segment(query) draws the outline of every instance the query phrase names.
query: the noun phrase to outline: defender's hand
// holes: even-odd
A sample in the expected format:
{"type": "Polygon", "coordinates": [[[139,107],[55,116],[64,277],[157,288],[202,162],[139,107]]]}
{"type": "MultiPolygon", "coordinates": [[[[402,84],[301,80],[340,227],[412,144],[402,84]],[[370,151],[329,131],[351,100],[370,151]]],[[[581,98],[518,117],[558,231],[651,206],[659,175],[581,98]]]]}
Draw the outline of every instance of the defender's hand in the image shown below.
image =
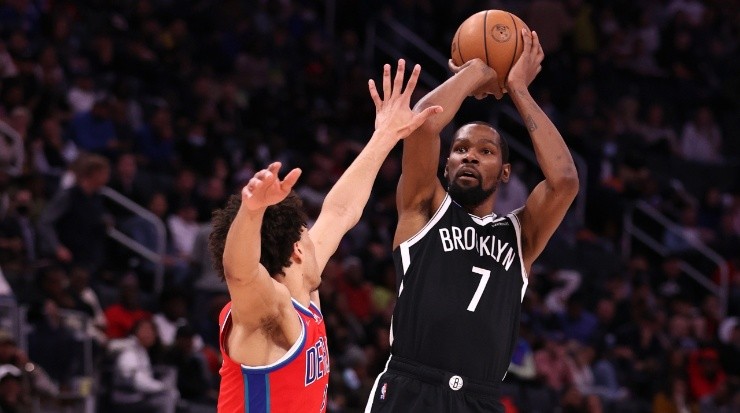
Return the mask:
{"type": "Polygon", "coordinates": [[[274,162],[264,169],[256,173],[242,190],[242,201],[249,210],[257,210],[276,204],[285,199],[298,179],[301,174],[301,170],[296,168],[289,172],[282,181],[278,177],[278,172],[281,167],[281,162],[274,162]]]}
{"type": "Polygon", "coordinates": [[[460,66],[456,66],[450,58],[448,61],[448,66],[453,73],[456,74],[462,70],[470,66],[474,66],[481,76],[481,82],[482,86],[472,92],[470,96],[472,96],[480,100],[492,94],[497,100],[502,98],[506,91],[501,89],[498,79],[497,72],[480,59],[476,58],[468,61],[460,66]]]}
{"type": "Polygon", "coordinates": [[[433,106],[425,109],[419,113],[414,112],[409,108],[411,96],[416,86],[421,69],[419,65],[415,66],[404,90],[403,85],[405,66],[405,62],[402,58],[398,62],[396,76],[391,86],[390,64],[384,65],[383,76],[383,99],[379,95],[375,83],[371,78],[368,83],[371,97],[375,105],[376,111],[375,127],[376,131],[385,130],[393,134],[399,139],[403,139],[419,127],[430,116],[442,112],[442,106],[433,106]]]}
{"type": "Polygon", "coordinates": [[[541,64],[544,58],[544,53],[538,37],[537,33],[533,31],[531,32],[523,28],[522,31],[522,36],[524,44],[522,54],[511,69],[507,81],[507,88],[520,87],[527,87],[533,81],[536,76],[542,69],[541,64]]]}

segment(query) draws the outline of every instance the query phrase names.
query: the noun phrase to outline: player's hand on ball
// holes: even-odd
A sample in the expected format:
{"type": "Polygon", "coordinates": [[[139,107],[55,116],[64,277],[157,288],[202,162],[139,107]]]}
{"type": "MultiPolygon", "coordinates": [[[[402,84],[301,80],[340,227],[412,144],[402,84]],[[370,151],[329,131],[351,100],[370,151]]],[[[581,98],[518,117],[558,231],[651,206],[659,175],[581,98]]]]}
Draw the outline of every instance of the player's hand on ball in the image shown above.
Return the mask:
{"type": "Polygon", "coordinates": [[[249,210],[258,210],[276,204],[285,199],[298,179],[302,171],[298,168],[293,169],[285,176],[283,180],[279,180],[278,173],[281,167],[281,162],[274,162],[264,169],[256,173],[242,190],[242,201],[249,210]]]}
{"type": "Polygon", "coordinates": [[[522,54],[512,68],[507,79],[507,88],[518,86],[522,86],[527,87],[533,81],[536,76],[542,69],[541,64],[544,58],[544,53],[538,37],[537,33],[526,29],[522,29],[522,36],[524,44],[522,54]]]}
{"type": "Polygon", "coordinates": [[[430,106],[417,114],[409,108],[411,96],[416,86],[421,68],[417,63],[414,68],[404,90],[403,85],[405,66],[405,61],[400,58],[393,83],[391,83],[391,66],[386,64],[383,69],[383,97],[381,98],[376,87],[375,82],[371,79],[368,84],[371,97],[375,105],[376,111],[375,130],[386,130],[396,135],[397,139],[403,139],[419,127],[430,116],[442,112],[442,106],[430,106]]]}
{"type": "Polygon", "coordinates": [[[470,66],[474,66],[479,72],[483,78],[484,84],[473,92],[470,96],[472,96],[480,100],[492,94],[497,99],[501,99],[505,91],[501,89],[497,73],[494,69],[489,66],[479,58],[475,58],[466,62],[460,66],[456,66],[452,59],[448,59],[448,66],[453,73],[456,74],[462,70],[470,66]]]}

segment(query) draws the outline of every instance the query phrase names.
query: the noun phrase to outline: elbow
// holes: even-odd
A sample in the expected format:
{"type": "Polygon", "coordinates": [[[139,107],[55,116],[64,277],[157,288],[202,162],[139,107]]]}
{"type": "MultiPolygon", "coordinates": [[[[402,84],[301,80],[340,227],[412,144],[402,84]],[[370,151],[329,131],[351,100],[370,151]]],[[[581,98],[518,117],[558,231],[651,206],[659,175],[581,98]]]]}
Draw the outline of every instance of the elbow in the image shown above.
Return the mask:
{"type": "Polygon", "coordinates": [[[334,222],[337,231],[342,231],[345,233],[351,229],[360,221],[363,209],[359,208],[354,208],[344,205],[325,204],[321,214],[331,217],[331,222],[334,222]]]}
{"type": "Polygon", "coordinates": [[[567,174],[560,179],[557,186],[562,192],[571,198],[575,198],[579,191],[580,187],[580,183],[578,175],[574,167],[572,173],[567,174]]]}
{"type": "Polygon", "coordinates": [[[571,199],[574,199],[578,194],[580,187],[579,176],[574,166],[566,171],[551,184],[553,189],[558,193],[571,199]]]}

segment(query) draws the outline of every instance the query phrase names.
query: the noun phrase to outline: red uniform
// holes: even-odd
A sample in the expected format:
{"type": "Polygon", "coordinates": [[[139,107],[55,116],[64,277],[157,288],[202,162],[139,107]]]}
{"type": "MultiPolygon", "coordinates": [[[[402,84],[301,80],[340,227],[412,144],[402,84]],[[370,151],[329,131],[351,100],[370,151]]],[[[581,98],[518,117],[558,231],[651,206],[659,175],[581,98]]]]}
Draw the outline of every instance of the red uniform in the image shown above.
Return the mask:
{"type": "Polygon", "coordinates": [[[219,339],[223,363],[220,370],[221,380],[218,404],[218,412],[223,413],[321,413],[326,412],[329,369],[329,358],[327,344],[325,323],[319,310],[313,303],[307,308],[293,300],[295,310],[302,323],[302,331],[299,338],[289,351],[279,360],[269,365],[254,367],[242,365],[232,360],[224,351],[225,337],[224,332],[231,328],[231,302],[224,307],[219,317],[220,331],[219,339]]]}

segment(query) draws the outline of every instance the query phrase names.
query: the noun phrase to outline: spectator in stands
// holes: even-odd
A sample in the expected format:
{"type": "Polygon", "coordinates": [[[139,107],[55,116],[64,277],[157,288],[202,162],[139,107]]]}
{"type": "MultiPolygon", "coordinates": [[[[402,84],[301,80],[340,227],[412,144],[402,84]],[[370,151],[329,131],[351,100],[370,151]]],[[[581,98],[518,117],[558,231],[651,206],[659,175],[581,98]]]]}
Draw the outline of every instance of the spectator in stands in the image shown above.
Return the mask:
{"type": "Polygon", "coordinates": [[[701,162],[712,163],[719,163],[723,160],[722,153],[723,140],[721,131],[714,119],[714,114],[708,106],[700,106],[696,111],[693,119],[685,124],[683,130],[681,137],[681,154],[684,159],[701,162]]]}
{"type": "Polygon", "coordinates": [[[30,395],[25,392],[22,380],[22,374],[21,370],[11,364],[2,364],[0,367],[0,412],[5,413],[21,413],[30,403],[30,395]]]}
{"type": "Polygon", "coordinates": [[[105,258],[106,229],[109,223],[99,190],[107,184],[109,176],[109,162],[99,155],[85,155],[79,159],[75,170],[76,184],[70,188],[58,192],[43,211],[39,219],[39,235],[42,244],[48,253],[61,262],[85,267],[94,272],[100,268],[105,258]]]}
{"type": "Polygon", "coordinates": [[[139,282],[135,274],[130,273],[123,276],[119,282],[119,302],[110,306],[105,309],[105,314],[107,322],[107,327],[106,334],[109,339],[123,338],[130,332],[132,328],[140,319],[151,319],[151,313],[142,308],[140,301],[140,297],[139,282]]]}
{"type": "Polygon", "coordinates": [[[566,311],[559,314],[560,327],[564,333],[567,340],[575,340],[583,344],[590,342],[597,327],[598,322],[595,316],[590,312],[584,309],[584,297],[580,292],[572,295],[568,298],[566,311]]]}
{"type": "MultiPolygon", "coordinates": [[[[200,227],[197,221],[197,209],[193,204],[183,203],[175,208],[175,213],[169,216],[166,222],[168,231],[172,238],[173,248],[173,256],[184,262],[185,268],[189,265],[195,243],[200,227]]],[[[188,281],[186,278],[189,274],[186,272],[180,272],[176,274],[182,277],[173,280],[174,285],[182,285],[188,281]]]]}
{"type": "Polygon", "coordinates": [[[114,372],[114,385],[112,398],[115,405],[125,407],[127,411],[137,411],[159,413],[175,413],[179,395],[176,389],[174,371],[168,369],[165,376],[160,378],[156,376],[152,361],[148,352],[157,344],[158,338],[155,325],[149,319],[140,319],[133,326],[127,338],[110,342],[109,350],[116,354],[114,372]]]}
{"type": "MultiPolygon", "coordinates": [[[[126,152],[119,155],[116,161],[115,166],[109,186],[131,200],[140,205],[146,205],[153,191],[151,180],[153,180],[138,168],[136,157],[134,153],[126,152]]],[[[130,213],[126,210],[115,214],[118,216],[128,216],[130,213]]]]}
{"type": "Polygon", "coordinates": [[[349,311],[361,322],[366,322],[370,319],[372,308],[372,290],[371,285],[365,280],[364,271],[361,260],[353,255],[344,259],[342,264],[343,268],[343,276],[339,286],[339,292],[346,298],[349,311]]]}
{"type": "Polygon", "coordinates": [[[110,107],[110,103],[107,97],[97,97],[90,111],[81,112],[74,117],[70,124],[70,134],[71,138],[81,150],[112,156],[118,152],[120,146],[113,123],[111,120],[110,107]]]}
{"type": "MultiPolygon", "coordinates": [[[[215,407],[218,394],[215,384],[215,380],[212,376],[205,359],[202,354],[197,351],[197,335],[191,326],[185,324],[179,326],[174,336],[173,345],[165,352],[164,359],[165,363],[174,367],[177,371],[177,387],[182,398],[192,404],[199,405],[205,409],[209,407],[212,412],[215,407]]],[[[194,412],[193,405],[187,412],[194,412]]]]}
{"type": "Polygon", "coordinates": [[[157,105],[150,116],[148,121],[137,133],[136,142],[137,152],[142,155],[149,169],[158,172],[164,172],[170,169],[174,153],[175,143],[175,133],[172,121],[170,109],[165,105],[157,105]]]}
{"type": "Polygon", "coordinates": [[[33,219],[33,196],[30,190],[22,189],[12,195],[8,213],[0,221],[0,264],[6,277],[13,283],[21,277],[29,275],[31,268],[37,257],[37,233],[33,219]]]}
{"type": "Polygon", "coordinates": [[[727,380],[727,376],[719,362],[719,355],[716,349],[712,348],[705,348],[695,350],[690,353],[687,369],[689,386],[691,395],[701,403],[717,392],[722,384],[727,380]]]}
{"type": "Polygon", "coordinates": [[[69,270],[68,290],[78,308],[82,309],[85,313],[91,317],[87,334],[91,337],[95,339],[98,344],[104,345],[107,340],[106,334],[107,322],[105,314],[102,308],[97,294],[90,285],[90,271],[83,267],[74,267],[69,270]]]}
{"type": "Polygon", "coordinates": [[[653,399],[652,404],[652,413],[673,413],[677,412],[686,413],[699,413],[699,406],[691,397],[688,390],[688,386],[685,378],[679,376],[670,377],[664,383],[665,388],[658,392],[653,399]]]}
{"type": "Polygon", "coordinates": [[[38,137],[32,140],[31,145],[31,158],[28,162],[32,162],[35,170],[40,173],[47,176],[58,179],[79,154],[79,150],[73,141],[64,137],[63,130],[60,119],[55,116],[50,116],[42,121],[38,137]]]}
{"type": "Polygon", "coordinates": [[[82,373],[81,369],[83,353],[82,344],[74,338],[73,331],[63,324],[62,316],[59,307],[53,300],[47,299],[29,311],[29,322],[34,326],[28,337],[29,356],[45,369],[58,386],[69,387],[74,376],[82,373]]]}
{"type": "Polygon", "coordinates": [[[551,331],[544,336],[544,347],[536,351],[534,355],[537,374],[548,386],[558,392],[563,391],[572,384],[573,380],[568,363],[567,351],[565,343],[565,338],[562,333],[555,331],[551,331]]]}
{"type": "Polygon", "coordinates": [[[666,124],[665,115],[665,107],[659,103],[653,103],[648,108],[643,122],[641,122],[638,128],[638,133],[647,149],[652,152],[664,156],[670,156],[678,153],[679,147],[678,139],[673,128],[666,124]]]}
{"type": "Polygon", "coordinates": [[[217,177],[210,177],[204,182],[203,187],[200,193],[199,201],[197,205],[197,222],[210,222],[212,212],[225,204],[227,198],[225,188],[224,180],[217,177]]]}
{"type": "MultiPolygon", "coordinates": [[[[161,311],[154,314],[152,320],[157,328],[159,338],[162,345],[166,347],[172,346],[175,342],[176,333],[179,327],[188,324],[187,318],[188,308],[187,298],[181,290],[173,289],[166,289],[160,296],[158,301],[161,311]]],[[[202,339],[200,344],[202,345],[202,339]]]]}
{"type": "Polygon", "coordinates": [[[728,376],[740,379],[740,319],[737,317],[727,317],[720,325],[718,331],[718,336],[720,343],[720,363],[728,376]]]}
{"type": "Polygon", "coordinates": [[[4,330],[0,330],[0,365],[12,365],[19,369],[27,379],[30,386],[30,393],[47,397],[56,397],[59,393],[59,387],[52,380],[44,368],[30,360],[25,352],[18,347],[16,340],[11,334],[4,330]]]}

